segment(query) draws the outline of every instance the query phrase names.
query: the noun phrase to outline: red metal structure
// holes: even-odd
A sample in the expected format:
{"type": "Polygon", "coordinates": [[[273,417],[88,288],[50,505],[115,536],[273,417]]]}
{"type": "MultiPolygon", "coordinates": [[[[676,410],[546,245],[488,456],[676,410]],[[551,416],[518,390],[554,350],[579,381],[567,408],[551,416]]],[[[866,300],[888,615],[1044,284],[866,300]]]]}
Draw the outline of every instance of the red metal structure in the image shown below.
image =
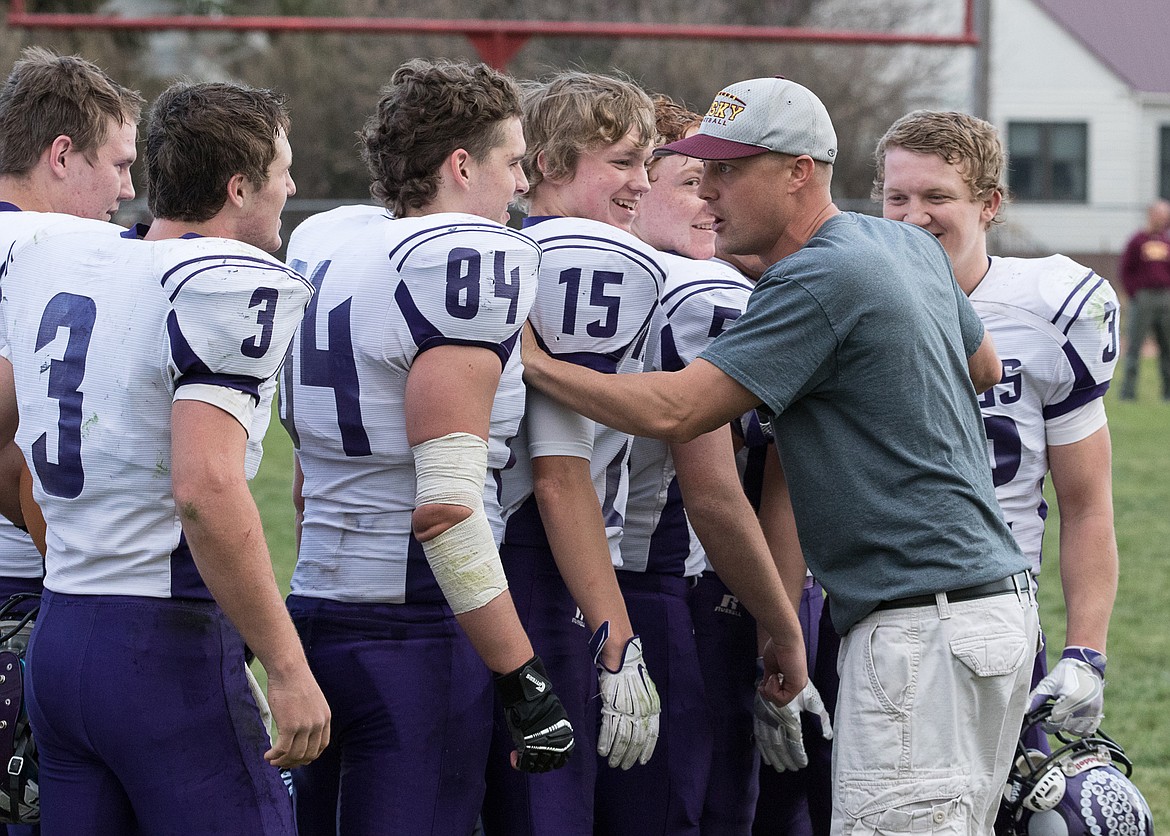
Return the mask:
{"type": "Polygon", "coordinates": [[[687,25],[568,21],[443,19],[343,17],[223,16],[182,15],[133,17],[75,13],[40,13],[27,11],[25,0],[11,0],[6,24],[11,27],[65,29],[71,28],[148,31],[177,30],[220,30],[328,32],[375,34],[462,34],[468,38],[483,61],[502,70],[531,37],[577,37],[748,41],[767,42],[800,41],[845,44],[908,44],[942,46],[971,46],[979,44],[974,17],[975,0],[963,0],[965,8],[963,31],[954,35],[722,25],[687,25]]]}

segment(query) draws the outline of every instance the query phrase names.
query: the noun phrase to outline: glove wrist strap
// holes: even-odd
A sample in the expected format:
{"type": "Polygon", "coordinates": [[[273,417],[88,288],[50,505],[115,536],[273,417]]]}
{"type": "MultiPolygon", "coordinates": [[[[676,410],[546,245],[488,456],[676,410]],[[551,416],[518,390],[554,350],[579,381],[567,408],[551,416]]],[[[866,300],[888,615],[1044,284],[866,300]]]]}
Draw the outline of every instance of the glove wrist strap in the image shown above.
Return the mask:
{"type": "Polygon", "coordinates": [[[1072,659],[1084,662],[1089,665],[1104,679],[1107,659],[1106,655],[1088,647],[1082,646],[1067,646],[1061,654],[1061,659],[1072,659]]]}
{"type": "Polygon", "coordinates": [[[542,697],[552,688],[547,673],[539,656],[535,655],[528,662],[511,672],[504,674],[495,674],[493,678],[495,687],[507,707],[525,701],[529,701],[542,697]]]}

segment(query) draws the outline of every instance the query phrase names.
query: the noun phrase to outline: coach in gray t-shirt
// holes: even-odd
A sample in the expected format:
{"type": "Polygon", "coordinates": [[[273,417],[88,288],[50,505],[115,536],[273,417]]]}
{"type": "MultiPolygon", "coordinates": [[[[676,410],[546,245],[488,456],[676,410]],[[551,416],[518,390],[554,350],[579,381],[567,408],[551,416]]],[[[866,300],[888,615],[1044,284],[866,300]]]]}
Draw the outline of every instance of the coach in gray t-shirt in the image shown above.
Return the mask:
{"type": "Polygon", "coordinates": [[[827,219],[804,247],[768,269],[750,297],[747,312],[701,356],[755,394],[771,414],[806,560],[829,593],[835,625],[841,634],[883,601],[979,585],[1024,570],[1027,566],[997,508],[988,462],[985,435],[966,361],[983,339],[983,325],[952,277],[946,253],[932,236],[915,227],[846,212],[827,219]]]}
{"type": "MultiPolygon", "coordinates": [[[[786,79],[764,78],[732,84],[717,95],[698,133],[659,150],[705,159],[699,193],[708,203],[723,252],[757,256],[772,266],[757,285],[745,314],[696,361],[680,372],[609,376],[551,359],[525,343],[526,380],[579,412],[626,432],[686,441],[756,407],[772,413],[806,560],[829,594],[836,627],[842,634],[834,761],[833,831],[990,833],[1022,721],[1039,624],[1024,560],[996,507],[986,444],[975,395],[999,381],[1001,365],[974,312],[955,282],[942,246],[919,228],[838,211],[829,193],[837,138],[825,107],[809,90],[786,79]]],[[[805,673],[800,636],[773,636],[765,656],[764,696],[799,706],[805,673]]]]}

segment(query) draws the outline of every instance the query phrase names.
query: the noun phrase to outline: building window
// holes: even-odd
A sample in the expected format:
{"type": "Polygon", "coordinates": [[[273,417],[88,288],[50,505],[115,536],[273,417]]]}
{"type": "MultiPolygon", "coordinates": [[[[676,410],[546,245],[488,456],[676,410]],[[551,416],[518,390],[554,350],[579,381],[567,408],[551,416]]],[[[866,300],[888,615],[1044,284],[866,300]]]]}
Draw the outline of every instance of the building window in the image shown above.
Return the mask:
{"type": "Polygon", "coordinates": [[[1160,163],[1159,188],[1159,196],[1164,199],[1170,200],[1170,125],[1163,125],[1160,129],[1159,156],[1160,163]]]}
{"type": "Polygon", "coordinates": [[[1088,161],[1087,124],[1081,123],[1011,122],[1008,126],[1009,188],[1018,201],[1069,202],[1086,202],[1088,161]]]}

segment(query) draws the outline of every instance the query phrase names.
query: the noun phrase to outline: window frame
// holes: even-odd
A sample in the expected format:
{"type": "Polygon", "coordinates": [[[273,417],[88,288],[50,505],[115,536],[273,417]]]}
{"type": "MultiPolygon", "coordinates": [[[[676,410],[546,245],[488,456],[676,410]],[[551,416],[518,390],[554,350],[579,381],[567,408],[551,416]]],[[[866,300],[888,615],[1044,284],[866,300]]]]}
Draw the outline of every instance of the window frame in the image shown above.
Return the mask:
{"type": "Polygon", "coordinates": [[[1056,120],[1010,120],[1007,125],[1008,183],[1014,200],[1018,203],[1050,203],[1079,205],[1089,203],[1090,142],[1088,121],[1056,120]],[[1054,174],[1056,162],[1065,158],[1055,158],[1052,148],[1056,131],[1070,128],[1078,130],[1083,152],[1079,159],[1072,159],[1070,164],[1079,166],[1080,188],[1067,195],[1057,195],[1054,185],[1054,174]],[[1019,185],[1016,166],[1023,157],[1018,151],[1019,133],[1020,129],[1039,129],[1039,152],[1028,157],[1035,160],[1038,169],[1039,189],[1025,192],[1019,185]]]}

